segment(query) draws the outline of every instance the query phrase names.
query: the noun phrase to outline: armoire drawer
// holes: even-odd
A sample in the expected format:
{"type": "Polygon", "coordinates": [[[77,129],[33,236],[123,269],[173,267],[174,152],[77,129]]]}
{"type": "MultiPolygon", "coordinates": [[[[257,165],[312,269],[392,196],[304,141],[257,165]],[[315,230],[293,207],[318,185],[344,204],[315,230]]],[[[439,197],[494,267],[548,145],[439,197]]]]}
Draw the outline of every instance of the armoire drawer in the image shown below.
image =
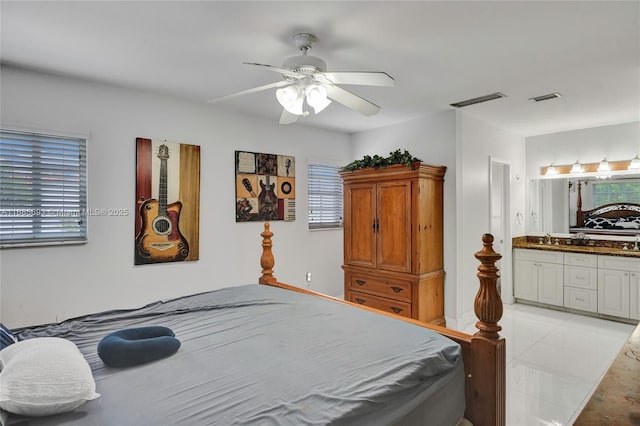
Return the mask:
{"type": "Polygon", "coordinates": [[[411,304],[399,301],[357,292],[351,292],[349,296],[349,301],[384,311],[407,317],[411,317],[411,304]]]}
{"type": "Polygon", "coordinates": [[[376,294],[385,297],[411,302],[411,283],[407,281],[404,281],[391,278],[383,278],[379,277],[373,278],[371,276],[355,274],[350,276],[350,290],[376,294]]]}

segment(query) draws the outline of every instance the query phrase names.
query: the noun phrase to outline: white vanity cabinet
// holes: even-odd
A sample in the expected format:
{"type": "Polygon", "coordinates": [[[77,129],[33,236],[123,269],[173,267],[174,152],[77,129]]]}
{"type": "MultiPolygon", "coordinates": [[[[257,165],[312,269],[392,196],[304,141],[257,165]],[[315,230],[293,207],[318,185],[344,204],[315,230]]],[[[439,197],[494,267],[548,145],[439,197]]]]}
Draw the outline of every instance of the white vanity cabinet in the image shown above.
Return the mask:
{"type": "Polygon", "coordinates": [[[638,313],[638,274],[640,271],[640,262],[638,259],[610,256],[598,256],[598,312],[606,314],[628,318],[640,319],[638,313]],[[633,316],[631,316],[631,307],[633,303],[633,316]],[[633,291],[631,288],[633,282],[633,291]]]}
{"type": "Polygon", "coordinates": [[[536,302],[625,319],[640,320],[640,257],[565,252],[554,249],[534,249],[514,248],[514,295],[517,299],[536,302]]]}
{"type": "Polygon", "coordinates": [[[514,269],[515,273],[514,282],[514,297],[523,299],[552,305],[563,306],[563,253],[538,250],[514,249],[514,269]]]}
{"type": "Polygon", "coordinates": [[[564,307],[592,312],[598,312],[598,256],[594,255],[577,253],[565,253],[564,260],[564,307]]]}

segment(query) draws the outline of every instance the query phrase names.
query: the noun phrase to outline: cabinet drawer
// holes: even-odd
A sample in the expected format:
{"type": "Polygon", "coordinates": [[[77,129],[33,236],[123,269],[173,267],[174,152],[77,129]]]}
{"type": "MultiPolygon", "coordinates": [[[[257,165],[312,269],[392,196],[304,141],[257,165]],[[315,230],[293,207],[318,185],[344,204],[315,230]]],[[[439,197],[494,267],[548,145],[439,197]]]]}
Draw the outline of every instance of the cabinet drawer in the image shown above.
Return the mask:
{"type": "Polygon", "coordinates": [[[350,292],[349,297],[349,301],[384,311],[407,317],[411,317],[411,304],[399,301],[357,292],[350,292]]]}
{"type": "Polygon", "coordinates": [[[564,268],[564,286],[569,286],[593,290],[597,290],[598,269],[594,268],[577,266],[565,265],[564,268]]]}
{"type": "Polygon", "coordinates": [[[574,287],[564,287],[564,307],[592,312],[597,312],[597,290],[591,290],[574,287]]]}
{"type": "Polygon", "coordinates": [[[364,275],[351,275],[349,286],[351,290],[372,293],[385,297],[411,302],[411,283],[406,281],[398,280],[391,278],[374,278],[364,275]]]}
{"type": "Polygon", "coordinates": [[[598,267],[598,256],[594,255],[587,254],[573,253],[565,253],[564,260],[564,264],[567,265],[581,266],[594,268],[598,267]]]}
{"type": "Polygon", "coordinates": [[[598,256],[598,267],[604,269],[611,269],[629,271],[636,272],[640,272],[640,259],[632,258],[627,258],[616,256],[598,256]]]}
{"type": "Polygon", "coordinates": [[[525,260],[537,262],[541,262],[561,264],[563,263],[563,259],[564,253],[560,252],[540,250],[518,249],[514,249],[514,259],[519,260],[525,260]]]}

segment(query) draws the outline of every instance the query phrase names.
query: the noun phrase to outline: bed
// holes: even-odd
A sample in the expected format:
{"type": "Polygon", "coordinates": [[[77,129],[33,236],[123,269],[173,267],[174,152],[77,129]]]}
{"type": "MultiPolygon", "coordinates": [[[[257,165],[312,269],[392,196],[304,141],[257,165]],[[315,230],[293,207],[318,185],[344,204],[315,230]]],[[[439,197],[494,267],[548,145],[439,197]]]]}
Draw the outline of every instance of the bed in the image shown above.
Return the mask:
{"type": "Polygon", "coordinates": [[[621,235],[640,235],[640,204],[627,202],[613,203],[602,205],[596,208],[588,210],[582,210],[582,182],[578,181],[577,188],[576,213],[576,227],[570,227],[570,233],[583,233],[598,234],[621,235]]]}
{"type": "Polygon", "coordinates": [[[577,211],[576,227],[571,228],[572,233],[578,232],[591,233],[602,233],[620,235],[636,235],[640,234],[640,204],[630,203],[613,203],[600,206],[594,209],[584,211],[579,207],[577,211]]]}
{"type": "Polygon", "coordinates": [[[484,248],[475,255],[483,263],[479,268],[480,287],[475,306],[479,331],[474,336],[377,311],[279,282],[273,275],[272,234],[265,223],[261,264],[263,271],[258,283],[233,287],[150,304],[138,309],[102,312],[52,324],[17,330],[18,336],[24,340],[39,337],[62,337],[75,343],[89,365],[100,396],[67,413],[42,417],[4,416],[7,424],[34,425],[207,425],[292,425],[315,424],[350,425],[456,425],[464,416],[475,425],[505,425],[505,341],[498,335],[502,306],[496,288],[497,270],[494,262],[501,257],[491,249],[492,236],[483,236],[484,248]],[[129,368],[106,367],[96,353],[96,346],[105,335],[115,330],[148,325],[159,325],[173,329],[183,344],[177,354],[161,360],[129,368]]]}

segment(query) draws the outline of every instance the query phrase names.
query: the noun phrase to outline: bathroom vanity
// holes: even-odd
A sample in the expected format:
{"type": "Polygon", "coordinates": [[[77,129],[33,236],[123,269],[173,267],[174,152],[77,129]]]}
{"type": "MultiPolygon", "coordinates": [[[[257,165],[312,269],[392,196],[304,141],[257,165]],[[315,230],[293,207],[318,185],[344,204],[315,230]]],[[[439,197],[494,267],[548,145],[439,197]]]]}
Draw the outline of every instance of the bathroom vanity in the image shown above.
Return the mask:
{"type": "Polygon", "coordinates": [[[516,301],[612,319],[636,324],[640,319],[640,248],[636,242],[591,239],[587,238],[563,238],[546,235],[517,237],[513,239],[513,268],[514,294],[516,301]]]}

